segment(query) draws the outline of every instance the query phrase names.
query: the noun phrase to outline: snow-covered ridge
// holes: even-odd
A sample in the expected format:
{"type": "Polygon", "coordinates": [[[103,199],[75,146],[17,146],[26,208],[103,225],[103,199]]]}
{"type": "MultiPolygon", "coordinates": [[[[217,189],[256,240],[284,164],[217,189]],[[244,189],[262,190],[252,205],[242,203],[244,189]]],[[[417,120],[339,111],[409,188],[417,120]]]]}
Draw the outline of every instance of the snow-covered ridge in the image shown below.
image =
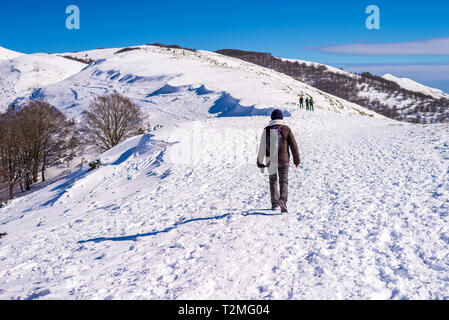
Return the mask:
{"type": "Polygon", "coordinates": [[[291,59],[279,57],[274,57],[281,60],[295,63],[295,62],[309,66],[318,67],[325,67],[328,71],[336,73],[355,78],[359,77],[355,74],[342,69],[320,63],[309,61],[297,59],[291,59]]]}
{"type": "Polygon", "coordinates": [[[86,65],[81,63],[63,58],[55,55],[43,54],[32,54],[28,55],[23,55],[8,60],[0,61],[0,112],[5,111],[9,105],[17,100],[30,95],[36,90],[51,84],[59,82],[81,71],[86,65]]]}
{"type": "MultiPolygon", "coordinates": [[[[382,78],[396,83],[404,89],[415,92],[419,92],[433,97],[438,99],[441,98],[449,99],[449,94],[446,93],[439,89],[429,87],[407,78],[400,78],[395,76],[391,74],[385,74],[382,78]]],[[[279,59],[283,61],[296,62],[305,64],[309,66],[320,67],[325,67],[329,71],[335,73],[341,74],[352,78],[361,79],[359,75],[352,73],[342,69],[337,68],[327,65],[319,63],[308,61],[296,59],[289,59],[277,57],[279,59]]]]}
{"type": "MultiPolygon", "coordinates": [[[[449,99],[442,97],[440,92],[421,88],[417,89],[414,83],[413,89],[419,92],[400,87],[394,82],[378,76],[374,76],[367,72],[359,74],[353,74],[343,70],[317,63],[300,60],[277,58],[268,53],[246,51],[230,49],[219,50],[217,51],[225,55],[234,57],[287,74],[298,80],[313,86],[321,90],[360,105],[393,119],[415,123],[444,123],[449,121],[449,99]]],[[[410,83],[406,87],[410,88],[410,83]]]]}
{"type": "Polygon", "coordinates": [[[391,74],[386,74],[382,77],[385,79],[392,81],[396,83],[403,88],[411,91],[418,92],[434,97],[438,99],[440,98],[444,98],[449,99],[449,94],[447,94],[441,90],[434,88],[429,87],[419,83],[407,78],[399,78],[391,74]]]}
{"type": "Polygon", "coordinates": [[[0,46],[0,61],[12,59],[21,56],[25,55],[24,54],[7,49],[0,46]]]}
{"type": "Polygon", "coordinates": [[[96,61],[72,76],[54,84],[42,87],[27,96],[22,97],[15,102],[22,104],[31,99],[41,99],[47,101],[72,117],[77,117],[85,110],[94,96],[108,92],[118,92],[132,99],[139,104],[153,121],[163,124],[216,116],[269,115],[274,108],[281,108],[288,114],[298,109],[299,94],[313,96],[318,112],[325,111],[349,113],[376,116],[373,112],[359,106],[327,94],[283,74],[237,59],[206,51],[191,52],[180,49],[170,49],[151,46],[139,46],[137,50],[119,53],[120,48],[110,49],[101,49],[75,53],[60,53],[53,56],[70,56],[75,58],[96,61]]]}

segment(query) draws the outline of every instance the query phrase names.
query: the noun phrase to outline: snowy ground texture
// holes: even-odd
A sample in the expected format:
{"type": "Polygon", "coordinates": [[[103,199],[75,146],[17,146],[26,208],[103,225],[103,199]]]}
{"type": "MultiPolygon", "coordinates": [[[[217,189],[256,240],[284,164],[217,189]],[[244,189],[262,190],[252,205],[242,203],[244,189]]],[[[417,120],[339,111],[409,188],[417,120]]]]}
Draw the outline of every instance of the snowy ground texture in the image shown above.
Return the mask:
{"type": "Polygon", "coordinates": [[[80,53],[81,57],[96,55],[103,60],[60,82],[39,89],[35,95],[48,99],[69,115],[79,115],[93,95],[111,90],[126,94],[141,104],[146,111],[166,127],[153,133],[132,138],[100,156],[104,166],[90,173],[86,167],[36,192],[10,202],[0,210],[0,232],[8,232],[0,241],[0,299],[449,299],[449,127],[442,125],[427,126],[407,125],[386,119],[346,101],[332,97],[283,75],[246,63],[207,52],[187,53],[151,48],[115,55],[113,50],[80,53]],[[289,214],[270,212],[268,177],[258,170],[255,163],[260,136],[268,121],[269,107],[283,107],[291,116],[285,119],[295,134],[303,161],[301,167],[290,171],[289,214]],[[313,113],[299,110],[296,101],[300,92],[314,97],[317,111],[313,113]]]}
{"type": "Polygon", "coordinates": [[[399,125],[359,117],[299,115],[288,120],[294,129],[303,158],[301,169],[290,169],[290,214],[278,215],[269,211],[268,179],[255,168],[253,150],[248,150],[248,157],[229,157],[233,144],[245,134],[251,146],[259,138],[246,131],[249,122],[264,126],[266,119],[260,118],[214,119],[195,124],[187,124],[170,133],[162,131],[156,136],[147,135],[131,139],[102,157],[106,165],[98,171],[87,173],[86,169],[37,193],[17,200],[1,211],[0,227],[9,233],[1,242],[0,257],[1,298],[14,299],[55,298],[78,299],[350,299],[449,299],[449,239],[448,128],[399,125]],[[203,144],[201,158],[186,161],[183,145],[191,143],[186,131],[196,135],[203,127],[219,129],[215,134],[208,132],[209,143],[203,144]],[[232,124],[233,131],[225,131],[232,124]]]}

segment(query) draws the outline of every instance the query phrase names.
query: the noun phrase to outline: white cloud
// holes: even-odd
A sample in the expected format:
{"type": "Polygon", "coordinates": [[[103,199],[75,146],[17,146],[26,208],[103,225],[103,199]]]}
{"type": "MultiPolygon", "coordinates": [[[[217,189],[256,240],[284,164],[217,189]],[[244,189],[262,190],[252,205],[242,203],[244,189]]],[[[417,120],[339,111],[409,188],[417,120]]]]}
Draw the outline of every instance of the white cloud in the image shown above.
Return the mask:
{"type": "Polygon", "coordinates": [[[305,49],[316,50],[327,53],[344,54],[367,55],[449,55],[449,38],[445,38],[433,39],[411,42],[386,43],[360,44],[353,44],[330,46],[310,47],[305,49]]]}

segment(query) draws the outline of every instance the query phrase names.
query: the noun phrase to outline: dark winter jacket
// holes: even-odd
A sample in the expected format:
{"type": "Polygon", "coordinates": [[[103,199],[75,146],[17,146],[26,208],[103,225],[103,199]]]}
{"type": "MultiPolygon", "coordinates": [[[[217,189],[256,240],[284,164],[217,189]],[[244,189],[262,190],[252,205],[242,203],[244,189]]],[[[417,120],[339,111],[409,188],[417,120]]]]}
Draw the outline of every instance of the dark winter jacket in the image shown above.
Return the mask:
{"type": "MultiPolygon", "coordinates": [[[[278,153],[278,163],[290,163],[290,151],[293,156],[293,161],[295,165],[299,165],[301,161],[300,156],[295,138],[291,129],[280,120],[274,120],[276,121],[271,121],[269,126],[265,128],[264,132],[262,136],[262,142],[266,140],[267,134],[266,136],[267,129],[278,129],[282,138],[280,142],[278,153]]],[[[260,156],[265,150],[259,150],[259,154],[257,163],[260,168],[264,166],[261,160],[260,156]]]]}

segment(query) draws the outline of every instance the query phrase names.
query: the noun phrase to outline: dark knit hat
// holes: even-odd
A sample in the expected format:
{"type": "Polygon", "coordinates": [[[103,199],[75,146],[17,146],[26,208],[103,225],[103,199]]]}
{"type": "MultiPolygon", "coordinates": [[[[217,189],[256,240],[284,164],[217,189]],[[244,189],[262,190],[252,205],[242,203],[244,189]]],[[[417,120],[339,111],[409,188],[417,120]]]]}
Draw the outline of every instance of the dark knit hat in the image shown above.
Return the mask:
{"type": "Polygon", "coordinates": [[[271,117],[272,120],[283,120],[283,114],[281,110],[277,109],[273,111],[271,117]]]}

